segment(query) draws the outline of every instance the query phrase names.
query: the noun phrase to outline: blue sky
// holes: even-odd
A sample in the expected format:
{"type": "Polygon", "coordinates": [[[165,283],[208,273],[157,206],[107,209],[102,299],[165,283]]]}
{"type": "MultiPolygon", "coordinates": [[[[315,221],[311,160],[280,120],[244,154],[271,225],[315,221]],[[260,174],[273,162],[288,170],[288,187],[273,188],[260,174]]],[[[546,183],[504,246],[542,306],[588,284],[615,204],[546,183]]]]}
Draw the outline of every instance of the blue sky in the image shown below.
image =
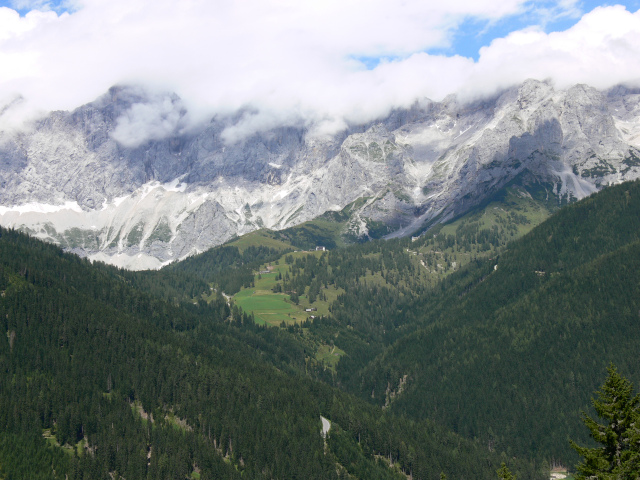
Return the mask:
{"type": "MultiPolygon", "coordinates": [[[[622,5],[630,12],[637,12],[640,8],[640,0],[631,0],[611,2],[601,2],[588,0],[576,3],[574,14],[562,14],[554,16],[552,11],[548,17],[542,14],[540,8],[550,7],[549,2],[530,2],[527,9],[523,13],[511,15],[496,21],[491,21],[474,17],[466,18],[455,28],[451,32],[449,45],[442,47],[432,48],[425,50],[428,54],[449,56],[458,55],[478,60],[481,47],[490,45],[493,39],[506,37],[509,33],[531,27],[537,27],[548,33],[565,31],[577,23],[583,14],[601,6],[622,5]]],[[[364,64],[367,69],[373,69],[382,61],[392,61],[401,57],[386,56],[382,57],[370,56],[355,56],[354,58],[364,64]]]]}
{"type": "Polygon", "coordinates": [[[11,8],[17,11],[22,15],[24,15],[33,9],[50,9],[62,12],[67,10],[62,0],[56,0],[52,1],[44,0],[0,0],[0,7],[4,6],[5,7],[11,8]]]}
{"type": "MultiPolygon", "coordinates": [[[[522,12],[494,21],[473,17],[463,19],[459,25],[452,29],[449,44],[443,47],[431,48],[425,50],[428,54],[449,56],[458,55],[478,60],[481,47],[490,45],[492,40],[505,37],[512,32],[532,27],[537,27],[547,33],[565,31],[577,23],[583,14],[587,13],[600,6],[623,5],[628,11],[635,12],[640,9],[640,0],[631,0],[611,2],[601,2],[589,0],[577,2],[573,14],[554,12],[550,2],[529,2],[526,9],[522,12]],[[542,10],[547,8],[551,10],[546,16],[542,10]]],[[[373,69],[382,61],[392,61],[401,57],[387,56],[380,57],[374,56],[354,56],[355,59],[363,63],[367,69],[373,69]]]]}
{"type": "MultiPolygon", "coordinates": [[[[504,37],[514,31],[534,26],[539,26],[547,33],[564,31],[579,22],[580,16],[564,15],[546,20],[535,12],[530,11],[524,14],[511,16],[492,23],[475,19],[464,21],[453,34],[451,47],[430,50],[429,53],[438,53],[446,55],[456,54],[472,58],[477,61],[479,55],[479,51],[481,47],[489,45],[493,39],[504,37]]],[[[640,7],[640,0],[629,0],[612,2],[582,1],[577,4],[580,13],[587,13],[600,6],[613,5],[624,5],[629,12],[636,12],[640,7]]]]}

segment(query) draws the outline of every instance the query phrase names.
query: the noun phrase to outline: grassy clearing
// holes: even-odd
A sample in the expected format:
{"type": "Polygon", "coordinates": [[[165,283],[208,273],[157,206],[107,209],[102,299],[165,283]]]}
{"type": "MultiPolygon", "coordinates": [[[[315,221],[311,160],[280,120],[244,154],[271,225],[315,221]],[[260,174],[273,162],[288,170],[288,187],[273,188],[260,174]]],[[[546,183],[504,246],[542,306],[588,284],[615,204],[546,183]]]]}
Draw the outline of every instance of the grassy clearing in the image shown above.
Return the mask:
{"type": "Polygon", "coordinates": [[[440,280],[476,258],[486,257],[490,258],[497,254],[506,244],[526,234],[549,217],[552,212],[545,203],[534,199],[523,187],[509,187],[488,204],[452,222],[432,230],[433,233],[424,235],[426,242],[421,240],[413,250],[408,252],[413,256],[412,260],[423,267],[431,282],[440,280]],[[434,235],[459,238],[466,235],[467,241],[476,231],[476,242],[458,244],[457,239],[453,245],[427,241],[434,235]]]}
{"type": "Polygon", "coordinates": [[[480,211],[474,212],[444,226],[439,232],[446,234],[454,235],[458,229],[468,223],[476,221],[480,223],[480,229],[488,230],[492,228],[507,224],[516,227],[518,233],[514,233],[510,236],[517,238],[527,233],[550,216],[551,212],[544,205],[530,197],[523,189],[509,188],[502,197],[490,203],[480,211]]]}
{"type": "Polygon", "coordinates": [[[87,442],[86,439],[83,438],[81,441],[76,444],[76,452],[78,456],[81,456],[83,453],[87,442]]]}
{"type": "Polygon", "coordinates": [[[329,311],[329,304],[336,299],[340,292],[332,287],[326,290],[327,301],[317,301],[311,306],[305,294],[299,296],[299,304],[295,305],[290,299],[290,295],[283,293],[275,293],[271,290],[279,282],[278,275],[284,276],[290,272],[290,267],[285,261],[285,256],[290,255],[295,259],[310,255],[320,257],[323,252],[317,251],[298,251],[284,255],[277,261],[260,267],[261,272],[269,271],[269,273],[256,273],[254,279],[255,287],[243,289],[234,296],[233,300],[245,313],[254,315],[256,323],[263,325],[279,326],[283,323],[289,325],[306,321],[312,315],[327,315],[329,311]],[[305,312],[305,308],[316,307],[318,312],[305,312]]]}
{"type": "Polygon", "coordinates": [[[343,236],[345,228],[344,219],[334,218],[330,215],[326,218],[320,217],[274,233],[275,238],[295,246],[300,249],[310,250],[318,246],[325,246],[326,248],[333,249],[344,246],[348,243],[343,236]]]}
{"type": "MultiPolygon", "coordinates": [[[[327,220],[321,218],[310,221],[309,224],[317,228],[318,230],[323,231],[328,238],[332,239],[335,244],[332,248],[343,247],[347,245],[347,244],[342,237],[342,233],[344,229],[344,225],[329,219],[327,220]]],[[[320,238],[319,241],[322,242],[323,238],[320,238]]],[[[325,240],[325,243],[332,243],[325,240]]],[[[323,243],[319,243],[319,245],[323,245],[323,243]]]]}
{"type": "Polygon", "coordinates": [[[316,352],[316,358],[318,361],[323,363],[333,370],[335,371],[337,365],[340,359],[346,353],[339,348],[335,346],[325,345],[320,345],[316,352]]]}
{"type": "MultiPolygon", "coordinates": [[[[45,439],[52,447],[56,448],[60,448],[66,454],[70,456],[74,456],[74,446],[66,444],[62,446],[59,443],[56,437],[52,434],[50,429],[44,429],[42,435],[45,439]]],[[[85,440],[83,438],[75,447],[77,450],[78,455],[82,455],[85,440]]]]}
{"type": "Polygon", "coordinates": [[[284,274],[289,269],[285,267],[279,266],[277,268],[273,268],[272,273],[266,274],[257,274],[254,279],[255,289],[262,290],[271,290],[277,282],[276,278],[280,273],[284,274]]]}
{"type": "Polygon", "coordinates": [[[294,248],[290,244],[284,241],[276,239],[272,231],[264,229],[262,229],[244,235],[228,243],[227,245],[237,246],[241,253],[242,252],[251,246],[262,246],[283,251],[294,248]]]}
{"type": "Polygon", "coordinates": [[[138,414],[140,416],[142,423],[146,426],[150,420],[153,424],[153,415],[144,411],[142,404],[138,401],[136,401],[130,404],[133,412],[138,414]]]}
{"type": "Polygon", "coordinates": [[[299,297],[299,306],[303,309],[314,307],[318,310],[317,311],[308,313],[309,315],[320,316],[329,316],[329,307],[343,291],[342,289],[336,289],[332,284],[326,288],[322,288],[321,291],[326,297],[326,301],[317,299],[313,304],[310,303],[306,295],[299,297]]]}
{"type": "Polygon", "coordinates": [[[44,429],[42,434],[46,441],[53,447],[59,448],[61,447],[55,436],[55,435],[52,434],[50,429],[44,429]]]}
{"type": "Polygon", "coordinates": [[[183,431],[192,431],[192,428],[187,424],[186,420],[176,417],[172,410],[168,410],[170,411],[164,417],[165,421],[175,429],[183,431]]]}
{"type": "Polygon", "coordinates": [[[302,322],[307,319],[306,315],[290,302],[289,295],[278,293],[274,293],[269,290],[258,289],[258,284],[256,288],[244,289],[234,296],[235,303],[244,311],[249,314],[253,314],[257,323],[262,324],[267,324],[275,326],[280,325],[283,321],[287,324],[302,322]]]}
{"type": "MultiPolygon", "coordinates": [[[[434,286],[445,277],[477,258],[494,256],[509,242],[523,235],[550,216],[551,212],[545,203],[535,199],[522,187],[514,186],[505,189],[488,204],[446,225],[441,226],[426,234],[405,250],[416,272],[406,279],[399,277],[399,272],[392,271],[366,275],[359,280],[362,284],[392,288],[411,289],[417,284],[434,286]],[[439,234],[437,242],[433,238],[434,233],[439,234]]],[[[305,292],[300,292],[298,304],[294,304],[286,292],[273,292],[274,287],[291,271],[284,254],[278,261],[260,267],[261,273],[256,272],[253,288],[243,290],[234,296],[234,302],[248,314],[253,313],[257,323],[276,326],[302,322],[312,316],[329,315],[329,307],[342,292],[330,286],[321,290],[321,296],[311,305],[305,292]],[[308,308],[316,308],[314,312],[304,312],[308,308]]],[[[278,243],[282,246],[303,241],[323,245],[322,239],[338,239],[342,226],[339,219],[320,218],[280,232],[259,231],[232,242],[240,246],[260,244],[274,246],[278,243]]],[[[320,257],[324,252],[308,251],[298,251],[287,254],[296,259],[309,255],[320,257]]]]}
{"type": "Polygon", "coordinates": [[[387,282],[379,272],[372,274],[368,271],[367,275],[359,279],[359,283],[364,285],[365,284],[369,286],[380,286],[378,287],[386,286],[390,286],[387,282]]]}
{"type": "MultiPolygon", "coordinates": [[[[311,305],[306,294],[299,295],[299,300],[297,305],[292,302],[289,294],[280,292],[276,293],[272,290],[277,283],[282,282],[279,277],[284,278],[287,274],[291,275],[291,267],[285,262],[285,257],[290,255],[295,260],[310,255],[320,258],[323,253],[319,251],[299,251],[285,254],[277,261],[260,267],[260,271],[255,273],[254,280],[255,287],[243,289],[233,297],[233,302],[242,309],[245,313],[254,315],[256,323],[278,327],[284,325],[300,324],[314,316],[329,315],[329,307],[343,291],[332,286],[322,289],[322,293],[326,300],[317,300],[311,305]],[[315,307],[316,311],[306,312],[305,309],[315,307]]],[[[300,340],[308,347],[308,351],[313,352],[308,359],[322,364],[334,371],[340,359],[346,353],[337,347],[328,345],[310,335],[308,329],[303,329],[300,340]]]]}

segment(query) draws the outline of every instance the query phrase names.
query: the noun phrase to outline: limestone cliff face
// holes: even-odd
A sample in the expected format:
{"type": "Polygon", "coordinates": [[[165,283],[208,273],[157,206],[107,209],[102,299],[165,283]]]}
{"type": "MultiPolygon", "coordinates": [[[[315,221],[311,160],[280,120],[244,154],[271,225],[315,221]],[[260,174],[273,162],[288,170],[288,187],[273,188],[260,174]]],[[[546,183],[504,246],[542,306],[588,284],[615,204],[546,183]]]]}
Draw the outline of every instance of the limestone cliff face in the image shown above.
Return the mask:
{"type": "Polygon", "coordinates": [[[215,118],[197,130],[186,128],[189,114],[175,95],[151,96],[132,88],[115,88],[96,101],[71,112],[53,112],[30,131],[15,135],[0,134],[0,224],[21,228],[84,255],[132,268],[149,268],[203,250],[260,227],[281,229],[313,218],[329,210],[339,210],[360,198],[349,224],[350,235],[369,235],[374,225],[377,234],[408,235],[429,221],[443,221],[466,211],[515,178],[546,185],[559,197],[579,199],[606,185],[640,177],[640,95],[621,86],[604,93],[581,84],[561,92],[542,82],[528,81],[491,99],[463,104],[453,97],[392,112],[387,118],[325,138],[312,137],[305,128],[281,127],[259,133],[230,144],[223,133],[246,113],[227,118],[215,118]]]}

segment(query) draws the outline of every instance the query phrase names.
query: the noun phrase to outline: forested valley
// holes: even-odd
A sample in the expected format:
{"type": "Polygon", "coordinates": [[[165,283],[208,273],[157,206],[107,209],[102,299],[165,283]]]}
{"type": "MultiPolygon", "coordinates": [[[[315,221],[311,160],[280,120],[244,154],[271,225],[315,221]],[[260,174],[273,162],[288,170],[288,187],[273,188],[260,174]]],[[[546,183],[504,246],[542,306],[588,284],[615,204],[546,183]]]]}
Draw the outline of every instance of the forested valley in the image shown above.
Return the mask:
{"type": "Polygon", "coordinates": [[[502,462],[520,479],[547,479],[552,466],[574,467],[580,459],[568,440],[592,446],[579,412],[592,412],[590,400],[613,362],[634,384],[640,380],[637,356],[640,328],[640,182],[617,185],[551,214],[551,209],[509,189],[499,208],[493,205],[412,239],[378,240],[323,252],[303,252],[313,239],[297,244],[284,232],[228,244],[153,272],[130,272],[79,258],[13,230],[0,230],[0,321],[7,341],[0,341],[0,478],[136,479],[141,478],[335,478],[494,479],[502,462]],[[245,300],[266,284],[265,294],[295,313],[263,314],[245,300]],[[332,424],[323,438],[321,416],[332,424]]]}

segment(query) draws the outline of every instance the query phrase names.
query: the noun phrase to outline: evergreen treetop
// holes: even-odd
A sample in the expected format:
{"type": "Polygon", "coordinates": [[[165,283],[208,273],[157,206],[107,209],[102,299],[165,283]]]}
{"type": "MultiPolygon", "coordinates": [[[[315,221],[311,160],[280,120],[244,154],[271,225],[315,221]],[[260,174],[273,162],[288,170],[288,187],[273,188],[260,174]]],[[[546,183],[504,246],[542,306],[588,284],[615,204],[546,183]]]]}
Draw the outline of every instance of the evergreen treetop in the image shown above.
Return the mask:
{"type": "Polygon", "coordinates": [[[579,473],[576,479],[599,479],[606,480],[639,478],[640,474],[640,413],[639,409],[640,399],[639,394],[633,395],[633,384],[619,373],[613,364],[608,367],[608,377],[600,390],[595,392],[598,398],[592,399],[592,404],[599,417],[605,421],[600,423],[582,411],[582,419],[589,430],[591,437],[602,445],[594,448],[580,446],[571,440],[572,447],[584,458],[582,462],[576,466],[579,473]]]}
{"type": "Polygon", "coordinates": [[[517,478],[515,475],[514,476],[504,462],[502,462],[501,467],[497,470],[498,478],[500,480],[516,480],[517,478]]]}

